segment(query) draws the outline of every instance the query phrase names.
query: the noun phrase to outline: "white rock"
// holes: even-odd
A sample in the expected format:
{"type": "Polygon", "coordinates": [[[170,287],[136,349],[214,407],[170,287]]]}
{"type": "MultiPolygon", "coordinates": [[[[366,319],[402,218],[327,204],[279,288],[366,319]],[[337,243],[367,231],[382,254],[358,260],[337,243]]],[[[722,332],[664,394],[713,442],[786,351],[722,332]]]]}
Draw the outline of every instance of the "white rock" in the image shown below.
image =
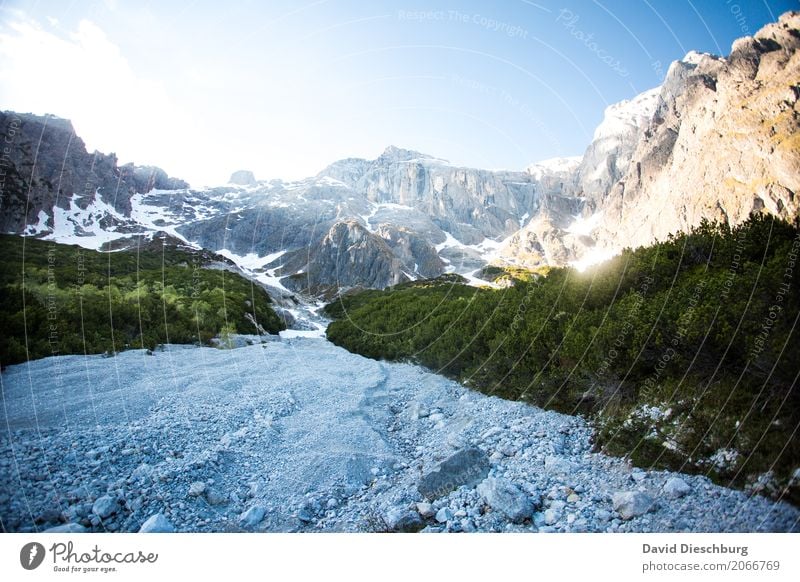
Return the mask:
{"type": "Polygon", "coordinates": [[[549,526],[556,524],[560,520],[561,516],[561,512],[559,509],[550,507],[544,513],[544,518],[545,524],[549,526]]]}
{"type": "Polygon", "coordinates": [[[205,492],[206,486],[205,482],[198,481],[191,483],[188,493],[189,496],[197,497],[201,495],[205,492]]]}
{"type": "Polygon", "coordinates": [[[516,455],[518,448],[511,444],[500,446],[499,450],[502,454],[508,457],[511,457],[516,455]]]}
{"type": "Polygon", "coordinates": [[[552,474],[563,475],[570,474],[573,470],[573,464],[565,457],[551,455],[546,457],[544,465],[547,472],[552,474]]]}
{"type": "Polygon", "coordinates": [[[160,512],[149,517],[142,525],[139,530],[139,533],[174,533],[175,529],[172,523],[160,512]]]}
{"type": "Polygon", "coordinates": [[[263,519],[265,515],[265,509],[260,506],[252,506],[243,513],[240,516],[239,520],[242,525],[249,527],[253,527],[259,524],[263,519]]]}
{"type": "Polygon", "coordinates": [[[678,477],[672,477],[664,484],[663,490],[666,495],[671,498],[679,498],[689,494],[692,490],[690,486],[682,479],[678,477]]]}
{"type": "Polygon", "coordinates": [[[453,519],[453,512],[448,508],[446,507],[441,509],[436,513],[435,518],[437,522],[441,523],[445,523],[453,519]]]}
{"type": "Polygon", "coordinates": [[[429,518],[435,515],[432,504],[425,502],[421,502],[416,504],[417,512],[424,518],[429,518]]]}
{"type": "Polygon", "coordinates": [[[49,528],[43,531],[46,533],[83,533],[88,532],[86,528],[80,524],[76,523],[67,523],[61,525],[49,528]]]}
{"type": "Polygon", "coordinates": [[[499,427],[492,427],[487,430],[481,435],[481,439],[486,440],[503,432],[499,427]]]}
{"type": "Polygon", "coordinates": [[[629,491],[627,492],[618,492],[613,494],[612,499],[612,504],[615,511],[617,511],[622,519],[628,520],[646,513],[653,508],[654,502],[650,496],[644,493],[636,491],[629,491]]]}
{"type": "Polygon", "coordinates": [[[107,518],[118,510],[119,506],[116,498],[108,495],[104,495],[95,501],[92,507],[92,512],[102,519],[107,518]]]}

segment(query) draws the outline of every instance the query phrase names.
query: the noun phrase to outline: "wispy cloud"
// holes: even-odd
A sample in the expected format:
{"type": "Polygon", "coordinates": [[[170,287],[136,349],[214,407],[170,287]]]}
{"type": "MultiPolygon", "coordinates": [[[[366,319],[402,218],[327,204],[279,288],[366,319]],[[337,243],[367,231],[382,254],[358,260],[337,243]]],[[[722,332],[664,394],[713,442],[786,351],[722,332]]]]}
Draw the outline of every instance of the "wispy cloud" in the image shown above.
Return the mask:
{"type": "Polygon", "coordinates": [[[0,29],[0,107],[25,112],[52,113],[72,120],[78,134],[86,140],[88,150],[116,151],[123,162],[174,164],[166,169],[173,174],[192,171],[194,149],[198,147],[191,121],[172,101],[163,85],[133,70],[118,47],[111,41],[103,30],[90,20],[81,20],[75,30],[63,30],[55,20],[43,25],[17,12],[0,29]]]}

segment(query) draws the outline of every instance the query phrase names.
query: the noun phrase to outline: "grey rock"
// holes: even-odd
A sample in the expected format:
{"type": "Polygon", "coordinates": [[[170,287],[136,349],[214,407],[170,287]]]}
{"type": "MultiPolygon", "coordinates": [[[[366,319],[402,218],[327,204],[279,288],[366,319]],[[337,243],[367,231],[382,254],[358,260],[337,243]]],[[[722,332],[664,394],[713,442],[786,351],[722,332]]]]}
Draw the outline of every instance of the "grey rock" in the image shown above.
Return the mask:
{"type": "Polygon", "coordinates": [[[434,516],[436,512],[434,510],[432,504],[426,502],[416,503],[416,508],[419,514],[424,518],[430,518],[434,516]]]}
{"type": "Polygon", "coordinates": [[[573,463],[565,457],[552,455],[546,457],[544,465],[546,472],[557,475],[566,475],[572,472],[574,467],[573,463]]]}
{"type": "Polygon", "coordinates": [[[549,525],[553,525],[559,521],[561,517],[561,513],[559,510],[552,508],[548,508],[544,513],[544,520],[545,524],[549,525]]]}
{"type": "Polygon", "coordinates": [[[416,532],[423,528],[425,525],[419,513],[409,511],[403,508],[393,508],[385,515],[385,522],[390,530],[396,532],[416,532]]]}
{"type": "Polygon", "coordinates": [[[433,500],[439,498],[462,486],[473,486],[482,481],[488,474],[490,467],[490,462],[485,452],[477,448],[469,448],[457,452],[441,463],[431,472],[423,476],[418,486],[418,490],[426,499],[433,500]]]}
{"type": "Polygon", "coordinates": [[[88,530],[83,526],[77,523],[66,523],[61,525],[49,528],[43,531],[46,533],[84,533],[88,530]]]}
{"type": "Polygon", "coordinates": [[[208,488],[205,492],[205,497],[210,505],[223,505],[229,501],[229,497],[215,488],[208,488]]]}
{"type": "Polygon", "coordinates": [[[689,494],[692,490],[690,486],[682,479],[678,477],[672,477],[664,484],[663,491],[666,496],[672,498],[679,498],[689,494]]]}
{"type": "Polygon", "coordinates": [[[138,531],[141,533],[175,533],[175,528],[171,522],[161,513],[158,513],[151,516],[143,523],[138,531]]]}
{"type": "Polygon", "coordinates": [[[265,508],[260,506],[252,506],[240,515],[239,520],[242,525],[248,527],[255,527],[263,520],[266,513],[265,508]]]}
{"type": "Polygon", "coordinates": [[[188,495],[193,497],[197,497],[202,496],[206,489],[206,484],[201,481],[194,481],[190,486],[188,491],[188,495]]]}
{"type": "Polygon", "coordinates": [[[435,516],[436,521],[440,523],[446,523],[453,520],[454,516],[452,511],[446,507],[438,510],[435,516]]]}
{"type": "Polygon", "coordinates": [[[104,495],[95,501],[92,507],[92,512],[102,519],[104,519],[117,512],[119,508],[118,500],[114,497],[108,495],[104,495]]]}
{"type": "Polygon", "coordinates": [[[491,508],[515,523],[519,523],[531,517],[533,512],[533,506],[527,495],[514,484],[504,479],[488,478],[478,485],[477,490],[491,508]]]}
{"type": "Polygon", "coordinates": [[[612,505],[615,511],[617,511],[623,520],[629,520],[635,517],[643,515],[654,508],[654,501],[649,495],[637,491],[615,492],[612,497],[612,505]]]}

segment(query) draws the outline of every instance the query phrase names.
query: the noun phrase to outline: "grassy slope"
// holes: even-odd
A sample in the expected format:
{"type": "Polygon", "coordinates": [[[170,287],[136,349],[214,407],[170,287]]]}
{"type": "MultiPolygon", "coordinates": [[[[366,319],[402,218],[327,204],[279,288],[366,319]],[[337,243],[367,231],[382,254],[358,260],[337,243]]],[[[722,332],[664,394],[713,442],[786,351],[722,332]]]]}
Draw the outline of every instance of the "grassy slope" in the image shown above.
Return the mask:
{"type": "Polygon", "coordinates": [[[584,413],[598,429],[598,447],[610,453],[630,456],[636,464],[707,473],[718,482],[750,487],[799,502],[797,483],[790,487],[791,474],[800,464],[798,374],[800,370],[800,339],[795,328],[800,310],[800,265],[794,266],[800,246],[799,228],[759,215],[738,228],[706,224],[689,235],[682,235],[651,247],[627,252],[584,275],[570,269],[554,269],[544,277],[501,290],[477,289],[449,282],[406,284],[382,292],[374,291],[344,297],[326,308],[329,315],[338,319],[328,327],[330,341],[369,357],[416,362],[460,380],[480,391],[570,413],[584,413]]]}
{"type": "Polygon", "coordinates": [[[206,343],[221,332],[257,333],[247,314],[268,332],[276,333],[285,327],[270,306],[270,298],[263,289],[231,272],[202,268],[209,261],[205,255],[154,244],[147,249],[107,253],[101,253],[72,246],[0,234],[0,362],[3,366],[50,355],[112,352],[127,348],[152,348],[161,343],[206,343]]]}

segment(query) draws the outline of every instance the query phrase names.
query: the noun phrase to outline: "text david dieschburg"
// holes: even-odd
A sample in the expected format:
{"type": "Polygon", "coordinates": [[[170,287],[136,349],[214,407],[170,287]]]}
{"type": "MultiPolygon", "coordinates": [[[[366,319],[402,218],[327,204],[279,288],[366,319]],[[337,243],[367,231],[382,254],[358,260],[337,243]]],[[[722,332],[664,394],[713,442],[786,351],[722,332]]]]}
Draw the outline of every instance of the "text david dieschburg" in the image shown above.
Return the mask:
{"type": "Polygon", "coordinates": [[[744,557],[748,557],[748,546],[727,546],[722,544],[702,545],[697,545],[685,543],[677,544],[677,543],[659,546],[645,543],[641,545],[643,554],[735,554],[744,557]]]}

